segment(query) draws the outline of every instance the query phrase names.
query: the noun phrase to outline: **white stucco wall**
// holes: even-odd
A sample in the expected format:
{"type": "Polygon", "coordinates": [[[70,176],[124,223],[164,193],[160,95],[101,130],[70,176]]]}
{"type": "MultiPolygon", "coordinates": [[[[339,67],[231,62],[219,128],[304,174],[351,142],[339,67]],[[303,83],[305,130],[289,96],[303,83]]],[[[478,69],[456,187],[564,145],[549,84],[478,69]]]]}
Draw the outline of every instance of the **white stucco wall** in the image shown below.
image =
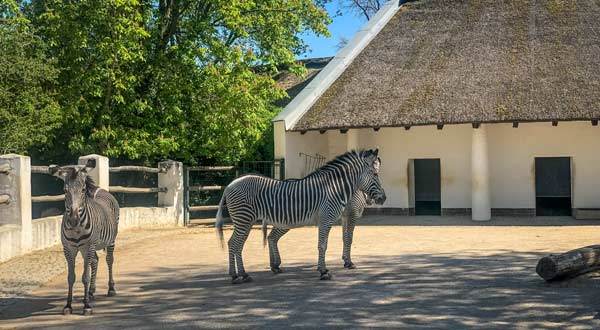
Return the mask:
{"type": "Polygon", "coordinates": [[[285,138],[285,158],[286,178],[300,178],[304,165],[304,161],[300,156],[300,152],[310,155],[315,155],[315,152],[328,158],[329,152],[328,137],[327,133],[321,134],[316,131],[310,131],[303,135],[298,132],[286,132],[284,136],[285,138]]]}
{"type": "MultiPolygon", "coordinates": [[[[345,152],[348,146],[356,145],[361,148],[379,147],[382,160],[381,178],[388,197],[383,207],[409,208],[408,180],[409,159],[430,158],[439,158],[441,167],[441,196],[442,208],[471,208],[471,154],[472,128],[470,124],[460,125],[447,125],[440,131],[434,126],[412,127],[409,131],[402,128],[381,128],[377,133],[371,129],[360,129],[350,135],[334,130],[321,134],[317,132],[307,132],[304,136],[296,132],[286,132],[286,172],[289,177],[297,177],[302,169],[298,152],[310,154],[318,153],[330,157],[345,152]]],[[[535,157],[562,156],[572,157],[573,208],[600,208],[600,126],[593,126],[588,122],[560,122],[556,128],[549,123],[521,123],[517,129],[510,124],[486,124],[492,208],[535,208],[535,180],[534,165],[535,157]]]]}
{"type": "Polygon", "coordinates": [[[471,136],[471,125],[444,126],[443,130],[439,130],[434,126],[428,126],[412,127],[409,131],[402,128],[381,128],[378,133],[372,130],[362,133],[361,147],[379,147],[382,163],[380,176],[387,195],[387,200],[383,207],[409,208],[409,198],[408,189],[409,185],[408,168],[410,159],[439,158],[441,175],[441,202],[442,208],[471,208],[471,172],[470,168],[471,136]]]}
{"type": "Polygon", "coordinates": [[[492,208],[535,208],[535,157],[554,157],[559,156],[572,157],[572,196],[574,208],[600,208],[600,126],[593,126],[588,122],[559,122],[558,126],[554,127],[549,123],[521,123],[518,128],[514,128],[509,124],[488,125],[489,161],[490,159],[492,208]]]}

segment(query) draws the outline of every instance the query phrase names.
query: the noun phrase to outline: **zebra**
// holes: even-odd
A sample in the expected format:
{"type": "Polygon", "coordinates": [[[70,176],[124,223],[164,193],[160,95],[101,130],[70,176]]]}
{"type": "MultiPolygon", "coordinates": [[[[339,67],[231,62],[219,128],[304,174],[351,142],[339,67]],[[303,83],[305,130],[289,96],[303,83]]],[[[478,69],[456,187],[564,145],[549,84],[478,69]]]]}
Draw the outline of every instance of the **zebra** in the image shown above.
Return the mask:
{"type": "MultiPolygon", "coordinates": [[[[353,195],[346,207],[342,213],[343,239],[343,250],[342,259],[344,262],[344,268],[351,269],[357,268],[351,260],[351,247],[353,239],[353,232],[357,220],[361,218],[365,208],[368,205],[372,205],[374,202],[365,191],[358,189],[353,195]]],[[[277,260],[277,265],[280,265],[280,259],[279,252],[277,248],[277,242],[286,232],[274,229],[269,241],[270,245],[270,255],[274,254],[271,258],[277,260]]],[[[380,160],[379,157],[374,165],[378,174],[379,169],[380,160]]],[[[265,221],[263,224],[263,237],[266,237],[267,230],[265,221]]],[[[273,270],[274,273],[280,273],[281,269],[278,267],[273,270]]]]}
{"type": "MultiPolygon", "coordinates": [[[[344,268],[350,269],[354,269],[356,268],[355,264],[351,261],[351,247],[353,239],[353,232],[357,220],[361,218],[365,208],[368,205],[372,205],[374,201],[370,197],[364,190],[358,190],[353,195],[350,201],[344,210],[342,214],[343,238],[343,249],[342,258],[344,262],[344,268]]],[[[380,158],[378,158],[374,163],[375,173],[378,174],[381,162],[380,158]]]]}
{"type": "Polygon", "coordinates": [[[68,293],[67,302],[63,309],[63,315],[72,314],[72,295],[75,278],[75,260],[79,251],[84,259],[84,269],[82,280],[84,287],[84,315],[89,315],[93,312],[89,302],[94,299],[96,274],[98,263],[97,250],[105,249],[109,274],[108,289],[108,296],[116,296],[112,265],[114,260],[113,256],[119,221],[119,206],[117,200],[107,191],[96,186],[93,180],[86,173],[95,167],[96,163],[94,159],[90,159],[85,166],[67,166],[59,167],[53,164],[49,168],[49,172],[64,181],[65,203],[65,212],[63,216],[61,227],[61,240],[65,257],[68,265],[68,293]],[[91,266],[91,280],[89,274],[89,267],[91,266]]]}
{"type": "Polygon", "coordinates": [[[339,218],[354,192],[360,189],[365,190],[376,203],[383,204],[386,198],[375,168],[375,163],[378,159],[378,149],[372,150],[351,151],[337,157],[303,179],[279,180],[257,175],[247,175],[236,179],[226,187],[219,204],[215,225],[222,246],[224,246],[223,232],[224,210],[228,210],[233,224],[233,233],[228,242],[229,262],[229,274],[232,278],[231,283],[236,284],[253,281],[245,271],[242,258],[242,250],[254,222],[258,219],[263,220],[263,243],[266,235],[266,225],[270,223],[274,227],[268,237],[271,269],[275,273],[280,272],[279,266],[281,262],[277,248],[277,240],[292,228],[315,223],[319,224],[318,267],[322,280],[328,280],[332,278],[325,263],[328,235],[332,225],[339,218]]]}

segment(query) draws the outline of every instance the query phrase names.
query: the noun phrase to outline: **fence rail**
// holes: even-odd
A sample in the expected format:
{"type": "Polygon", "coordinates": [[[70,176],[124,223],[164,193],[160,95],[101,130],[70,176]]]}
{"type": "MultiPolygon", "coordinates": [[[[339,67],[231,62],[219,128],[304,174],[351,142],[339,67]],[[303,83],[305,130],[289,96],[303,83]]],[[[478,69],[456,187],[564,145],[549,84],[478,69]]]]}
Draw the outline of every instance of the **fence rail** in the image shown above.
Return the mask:
{"type": "Polygon", "coordinates": [[[114,186],[110,186],[109,188],[109,192],[114,193],[128,193],[132,194],[137,193],[135,194],[144,193],[150,193],[167,192],[167,188],[165,187],[158,187],[142,188],[134,187],[114,186]]]}
{"type": "Polygon", "coordinates": [[[138,172],[155,173],[163,173],[167,172],[167,168],[161,167],[157,168],[141,166],[120,166],[116,167],[110,167],[109,170],[111,172],[121,172],[134,171],[138,172]]]}
{"type": "Polygon", "coordinates": [[[188,187],[189,191],[217,191],[225,189],[225,186],[214,185],[212,186],[190,186],[188,187]]]}
{"type": "Polygon", "coordinates": [[[188,211],[190,212],[197,211],[211,211],[218,210],[219,206],[217,205],[207,205],[203,206],[194,206],[188,207],[188,211]]]}
{"type": "Polygon", "coordinates": [[[49,171],[49,166],[31,166],[31,173],[40,174],[50,174],[49,171]]]}
{"type": "Polygon", "coordinates": [[[236,168],[236,166],[198,166],[194,167],[188,167],[188,170],[191,171],[227,171],[232,170],[236,168]]]}
{"type": "Polygon", "coordinates": [[[65,200],[65,195],[63,194],[59,195],[51,195],[33,196],[31,197],[31,201],[34,202],[56,202],[65,200]]]}

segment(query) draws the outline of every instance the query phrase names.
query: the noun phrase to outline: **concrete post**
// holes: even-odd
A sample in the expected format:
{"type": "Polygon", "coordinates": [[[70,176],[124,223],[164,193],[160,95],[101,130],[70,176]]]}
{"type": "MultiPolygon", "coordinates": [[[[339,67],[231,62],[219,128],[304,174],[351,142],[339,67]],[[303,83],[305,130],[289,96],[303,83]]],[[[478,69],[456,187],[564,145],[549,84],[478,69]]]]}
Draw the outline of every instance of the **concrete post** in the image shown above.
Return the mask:
{"type": "Polygon", "coordinates": [[[489,166],[487,144],[487,139],[485,125],[481,124],[479,128],[474,128],[472,131],[472,150],[471,155],[472,177],[472,219],[478,221],[486,221],[491,219],[490,191],[489,178],[489,166]]]}
{"type": "Polygon", "coordinates": [[[158,192],[158,206],[163,207],[175,207],[176,225],[183,225],[184,218],[184,196],[183,173],[183,163],[169,160],[170,161],[159,162],[159,168],[165,168],[167,172],[159,173],[158,176],[158,187],[167,187],[167,192],[158,192]]]}
{"type": "Polygon", "coordinates": [[[0,173],[0,195],[9,195],[8,202],[0,204],[0,225],[8,225],[19,226],[21,232],[20,247],[13,247],[13,250],[18,251],[22,254],[31,250],[32,244],[32,227],[31,196],[31,172],[30,157],[13,154],[0,155],[0,167],[9,168],[8,172],[0,173]]]}
{"type": "Polygon", "coordinates": [[[86,165],[88,159],[96,159],[96,167],[92,170],[87,173],[95,182],[97,186],[108,191],[109,189],[109,159],[104,156],[94,154],[79,157],[78,161],[78,165],[86,165]]]}

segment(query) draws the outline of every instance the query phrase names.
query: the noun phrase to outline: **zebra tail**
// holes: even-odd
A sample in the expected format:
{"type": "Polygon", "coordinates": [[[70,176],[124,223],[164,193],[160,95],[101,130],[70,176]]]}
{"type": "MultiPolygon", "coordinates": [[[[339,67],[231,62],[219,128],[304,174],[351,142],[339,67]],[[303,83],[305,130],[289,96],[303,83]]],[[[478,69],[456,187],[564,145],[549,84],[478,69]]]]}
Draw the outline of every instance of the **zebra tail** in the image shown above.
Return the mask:
{"type": "Polygon", "coordinates": [[[222,249],[224,249],[225,248],[223,231],[224,218],[223,217],[223,210],[226,206],[225,205],[225,192],[224,192],[219,204],[219,207],[216,216],[215,228],[216,228],[220,243],[222,249]]]}

